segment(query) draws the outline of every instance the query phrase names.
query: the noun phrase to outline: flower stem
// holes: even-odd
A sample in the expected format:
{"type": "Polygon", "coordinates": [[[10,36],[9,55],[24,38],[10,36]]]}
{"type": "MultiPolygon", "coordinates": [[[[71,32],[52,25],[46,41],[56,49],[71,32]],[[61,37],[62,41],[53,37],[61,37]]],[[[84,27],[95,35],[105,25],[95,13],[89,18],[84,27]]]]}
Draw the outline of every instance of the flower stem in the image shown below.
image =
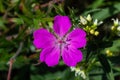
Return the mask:
{"type": "Polygon", "coordinates": [[[8,62],[9,66],[9,72],[8,70],[7,80],[10,80],[11,76],[12,68],[12,66],[16,58],[20,53],[22,49],[23,45],[23,41],[22,43],[21,41],[18,49],[14,55],[12,56],[8,62]]]}
{"type": "Polygon", "coordinates": [[[12,67],[14,60],[12,58],[9,62],[9,69],[7,77],[7,80],[10,80],[11,76],[12,67]]]}

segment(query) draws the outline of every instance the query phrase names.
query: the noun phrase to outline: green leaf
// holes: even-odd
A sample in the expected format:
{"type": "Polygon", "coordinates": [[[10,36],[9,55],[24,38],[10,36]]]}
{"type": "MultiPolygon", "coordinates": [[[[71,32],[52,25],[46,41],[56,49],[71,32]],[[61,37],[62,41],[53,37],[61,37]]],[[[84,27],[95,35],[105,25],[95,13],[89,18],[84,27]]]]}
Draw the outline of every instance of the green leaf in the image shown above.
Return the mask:
{"type": "Polygon", "coordinates": [[[22,21],[26,24],[28,25],[32,25],[30,24],[33,23],[32,19],[24,15],[18,15],[18,16],[21,20],[22,21]]]}
{"type": "Polygon", "coordinates": [[[38,29],[40,26],[39,27],[40,21],[39,19],[33,19],[34,27],[34,28],[38,29]]]}
{"type": "Polygon", "coordinates": [[[103,20],[116,14],[120,12],[120,3],[116,4],[113,5],[113,6],[99,10],[99,11],[94,13],[93,16],[94,19],[103,20]]]}
{"type": "MultiPolygon", "coordinates": [[[[73,73],[69,71],[71,70],[68,69],[63,70],[65,71],[57,71],[53,73],[50,72],[45,74],[46,75],[40,74],[41,75],[36,74],[32,74],[31,76],[31,80],[75,80],[75,77],[73,73]]],[[[35,69],[34,68],[34,70],[35,70],[35,69]]]]}
{"type": "Polygon", "coordinates": [[[43,76],[39,75],[31,75],[31,80],[44,80],[43,76]]]}
{"type": "Polygon", "coordinates": [[[90,8],[96,8],[102,5],[102,4],[104,0],[95,0],[90,6],[90,8]]]}
{"type": "Polygon", "coordinates": [[[26,7],[27,5],[26,6],[23,0],[21,3],[22,10],[25,16],[26,15],[28,17],[32,17],[33,16],[30,10],[26,7]]]}
{"type": "Polygon", "coordinates": [[[13,22],[17,24],[23,24],[24,23],[22,19],[18,18],[12,18],[12,22],[13,22]]]}
{"type": "Polygon", "coordinates": [[[115,40],[113,41],[113,45],[110,47],[106,48],[107,51],[107,49],[113,52],[120,52],[120,40],[118,39],[119,40],[115,40]]]}
{"type": "Polygon", "coordinates": [[[57,14],[65,15],[65,13],[63,9],[63,5],[59,5],[59,6],[54,5],[53,7],[54,7],[57,14]]]}
{"type": "Polygon", "coordinates": [[[104,75],[103,71],[100,67],[96,66],[94,66],[93,68],[92,66],[92,71],[90,72],[89,73],[90,80],[102,80],[103,75],[104,75]]]}
{"type": "Polygon", "coordinates": [[[3,0],[0,0],[0,12],[4,13],[2,12],[6,11],[4,9],[3,0]]]}
{"type": "Polygon", "coordinates": [[[105,72],[108,79],[109,80],[114,80],[114,77],[111,66],[110,61],[108,61],[108,60],[105,56],[104,54],[100,54],[99,56],[98,54],[98,58],[103,67],[104,72],[105,72]]]}
{"type": "Polygon", "coordinates": [[[1,17],[0,19],[0,29],[6,30],[7,29],[5,25],[5,19],[4,21],[1,17]]]}

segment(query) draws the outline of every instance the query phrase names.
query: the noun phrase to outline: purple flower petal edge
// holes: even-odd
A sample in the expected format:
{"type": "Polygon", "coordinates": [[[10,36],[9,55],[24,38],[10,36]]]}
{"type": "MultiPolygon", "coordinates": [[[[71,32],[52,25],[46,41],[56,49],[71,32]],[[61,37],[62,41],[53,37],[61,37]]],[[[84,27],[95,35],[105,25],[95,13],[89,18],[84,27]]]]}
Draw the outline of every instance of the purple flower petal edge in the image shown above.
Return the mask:
{"type": "Polygon", "coordinates": [[[59,35],[61,37],[65,35],[69,30],[72,25],[71,26],[71,22],[68,16],[64,16],[59,15],[55,16],[54,21],[54,25],[53,26],[54,30],[58,36],[59,35]]]}

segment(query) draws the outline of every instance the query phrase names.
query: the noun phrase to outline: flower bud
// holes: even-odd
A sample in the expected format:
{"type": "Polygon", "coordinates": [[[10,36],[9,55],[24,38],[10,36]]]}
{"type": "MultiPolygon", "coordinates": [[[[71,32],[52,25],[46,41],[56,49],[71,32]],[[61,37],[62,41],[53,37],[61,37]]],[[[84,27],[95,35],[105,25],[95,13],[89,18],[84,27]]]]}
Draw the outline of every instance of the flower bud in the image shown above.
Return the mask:
{"type": "Polygon", "coordinates": [[[118,26],[119,22],[118,18],[115,19],[117,20],[113,19],[112,18],[114,25],[114,26],[118,26]]]}
{"type": "Polygon", "coordinates": [[[112,56],[113,54],[110,50],[106,50],[106,55],[108,56],[112,56]]]}
{"type": "Polygon", "coordinates": [[[112,25],[111,30],[115,30],[115,26],[113,26],[112,25]]]}
{"type": "Polygon", "coordinates": [[[95,31],[92,29],[90,31],[91,34],[94,34],[95,31]]]}
{"type": "Polygon", "coordinates": [[[97,36],[99,35],[99,32],[97,31],[95,31],[94,35],[97,36]]]}

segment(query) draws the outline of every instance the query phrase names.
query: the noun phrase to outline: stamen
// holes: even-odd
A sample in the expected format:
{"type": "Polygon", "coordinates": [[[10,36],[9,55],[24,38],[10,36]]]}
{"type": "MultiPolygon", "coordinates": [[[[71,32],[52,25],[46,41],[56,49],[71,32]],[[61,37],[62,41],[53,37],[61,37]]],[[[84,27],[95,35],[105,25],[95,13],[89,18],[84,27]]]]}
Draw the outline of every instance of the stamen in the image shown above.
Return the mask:
{"type": "Polygon", "coordinates": [[[59,40],[58,43],[63,43],[65,41],[59,40]]]}

